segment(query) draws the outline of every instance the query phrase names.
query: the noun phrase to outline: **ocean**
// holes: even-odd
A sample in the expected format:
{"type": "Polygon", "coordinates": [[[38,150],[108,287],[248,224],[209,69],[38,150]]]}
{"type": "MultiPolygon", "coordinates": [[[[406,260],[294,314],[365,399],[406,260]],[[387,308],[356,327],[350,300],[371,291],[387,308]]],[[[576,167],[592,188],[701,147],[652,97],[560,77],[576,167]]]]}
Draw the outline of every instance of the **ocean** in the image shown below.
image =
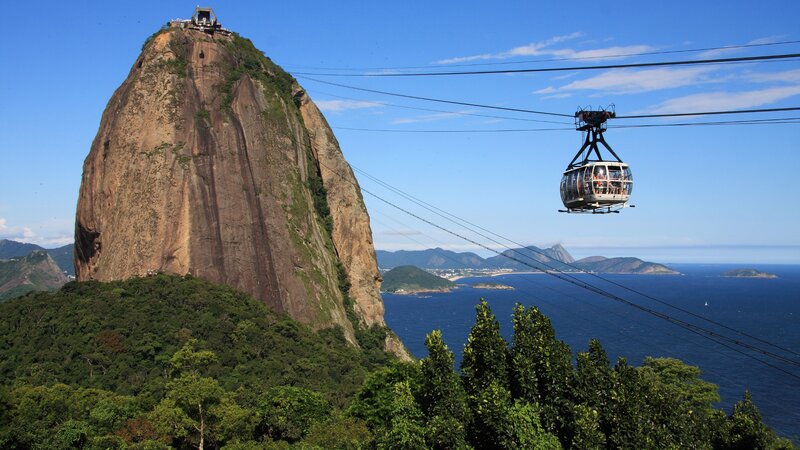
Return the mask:
{"type": "MultiPolygon", "coordinates": [[[[646,356],[678,358],[703,370],[702,378],[718,385],[722,400],[718,406],[729,412],[735,402],[741,399],[745,390],[749,390],[765,421],[781,435],[800,443],[800,380],[753,360],[764,356],[748,352],[744,355],[633,308],[579,288],[545,274],[510,274],[493,277],[477,277],[458,280],[460,288],[449,293],[425,294],[410,296],[383,294],[386,321],[416,357],[425,357],[424,336],[433,329],[440,329],[447,344],[455,354],[457,368],[460,363],[464,343],[474,321],[475,305],[482,296],[486,299],[500,322],[503,335],[509,340],[512,334],[511,315],[515,303],[537,307],[551,319],[558,338],[566,342],[574,352],[585,351],[591,338],[599,339],[614,364],[618,356],[626,357],[630,364],[640,365],[646,356]],[[513,286],[515,290],[479,290],[469,286],[480,282],[493,282],[513,286]]],[[[800,265],[774,265],[668,264],[683,275],[601,275],[615,282],[730,327],[800,353],[800,265]],[[725,271],[743,267],[751,267],[778,275],[778,279],[728,278],[720,276],[725,271]]],[[[638,304],[727,335],[732,332],[584,274],[575,276],[638,304]]],[[[800,377],[800,367],[768,360],[772,364],[800,377]]],[[[770,351],[800,360],[798,356],[768,347],[770,351]]],[[[761,348],[767,345],[753,342],[761,348]]]]}

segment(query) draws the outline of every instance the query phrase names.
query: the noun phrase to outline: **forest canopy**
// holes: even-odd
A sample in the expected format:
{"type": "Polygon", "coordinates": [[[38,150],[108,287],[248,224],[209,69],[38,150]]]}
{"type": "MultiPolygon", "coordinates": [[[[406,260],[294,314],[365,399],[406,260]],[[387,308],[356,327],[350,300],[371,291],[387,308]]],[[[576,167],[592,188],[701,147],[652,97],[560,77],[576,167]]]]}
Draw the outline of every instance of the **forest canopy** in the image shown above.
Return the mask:
{"type": "Polygon", "coordinates": [[[418,361],[401,363],[380,349],[378,336],[361,340],[361,349],[347,343],[340,329],[312,330],[231,289],[194,278],[159,276],[106,283],[73,281],[56,293],[36,293],[0,304],[0,448],[156,449],[160,448],[241,449],[546,449],[654,448],[761,449],[793,448],[790,441],[778,437],[764,423],[748,392],[729,415],[713,406],[719,399],[716,386],[701,379],[699,369],[675,359],[648,358],[640,368],[629,365],[623,357],[612,364],[596,339],[577,354],[557,338],[548,318],[535,308],[516,307],[513,313],[514,334],[510,343],[501,337],[498,322],[485,300],[476,305],[476,320],[466,343],[460,371],[455,370],[453,356],[439,331],[432,331],[425,340],[429,355],[418,361]]]}

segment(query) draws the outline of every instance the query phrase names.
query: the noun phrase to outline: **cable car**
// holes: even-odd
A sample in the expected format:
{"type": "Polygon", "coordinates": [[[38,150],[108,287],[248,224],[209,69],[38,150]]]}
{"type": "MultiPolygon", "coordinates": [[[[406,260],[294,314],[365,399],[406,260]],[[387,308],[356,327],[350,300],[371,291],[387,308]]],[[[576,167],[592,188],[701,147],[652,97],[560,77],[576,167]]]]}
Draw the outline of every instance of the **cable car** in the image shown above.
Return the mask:
{"type": "Polygon", "coordinates": [[[607,120],[616,116],[613,108],[597,110],[580,110],[575,114],[577,131],[587,132],[584,143],[563,174],[560,187],[561,198],[566,209],[558,211],[569,213],[591,213],[595,214],[618,213],[620,209],[635,206],[628,203],[633,187],[633,179],[629,165],[623,162],[603,138],[607,120]],[[614,160],[604,160],[601,154],[599,143],[613,156],[614,160]]]}

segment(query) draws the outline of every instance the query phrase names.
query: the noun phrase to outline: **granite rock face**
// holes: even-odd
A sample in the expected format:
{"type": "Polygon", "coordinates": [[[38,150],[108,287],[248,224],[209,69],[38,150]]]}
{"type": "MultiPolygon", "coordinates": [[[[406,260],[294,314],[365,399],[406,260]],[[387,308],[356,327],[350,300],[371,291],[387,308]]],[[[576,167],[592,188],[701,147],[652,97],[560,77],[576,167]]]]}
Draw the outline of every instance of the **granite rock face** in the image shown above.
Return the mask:
{"type": "Polygon", "coordinates": [[[232,286],[265,302],[270,307],[317,328],[341,325],[348,340],[355,343],[353,314],[348,318],[346,300],[340,287],[347,279],[356,323],[385,326],[376,262],[368,216],[356,180],[323,116],[295,80],[258,51],[246,38],[169,27],[149,39],[127,78],[110,100],[85,163],[77,211],[75,264],[78,279],[114,280],[160,272],[192,275],[232,286]]]}

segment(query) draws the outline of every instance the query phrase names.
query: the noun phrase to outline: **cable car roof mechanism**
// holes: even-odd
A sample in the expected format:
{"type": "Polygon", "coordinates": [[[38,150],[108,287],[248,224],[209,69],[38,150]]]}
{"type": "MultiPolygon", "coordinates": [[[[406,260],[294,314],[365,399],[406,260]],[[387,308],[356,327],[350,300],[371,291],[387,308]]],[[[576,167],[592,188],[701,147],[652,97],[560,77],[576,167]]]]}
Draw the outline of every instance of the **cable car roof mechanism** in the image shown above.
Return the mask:
{"type": "Polygon", "coordinates": [[[603,133],[606,129],[608,119],[616,117],[613,105],[608,108],[599,110],[581,109],[575,113],[576,130],[586,133],[583,144],[563,173],[560,188],[561,199],[566,209],[558,211],[568,213],[590,213],[594,214],[617,213],[623,208],[634,207],[628,203],[632,190],[633,180],[629,165],[624,163],[604,139],[603,133]],[[600,146],[604,147],[613,159],[603,159],[600,146]]]}

